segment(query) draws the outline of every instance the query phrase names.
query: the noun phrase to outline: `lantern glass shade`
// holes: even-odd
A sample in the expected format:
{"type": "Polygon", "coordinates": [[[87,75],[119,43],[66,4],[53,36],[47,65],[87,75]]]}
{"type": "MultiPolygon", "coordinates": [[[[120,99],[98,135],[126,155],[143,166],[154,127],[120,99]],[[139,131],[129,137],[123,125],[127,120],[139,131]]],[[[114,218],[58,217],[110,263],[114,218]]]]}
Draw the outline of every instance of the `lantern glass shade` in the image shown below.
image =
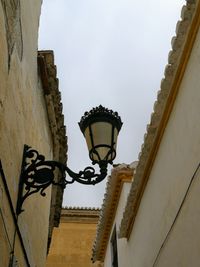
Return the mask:
{"type": "Polygon", "coordinates": [[[112,161],[115,157],[118,132],[116,127],[113,127],[113,125],[107,122],[97,122],[92,124],[87,127],[84,134],[88,148],[91,160],[96,162],[101,161],[112,161]]]}
{"type": "Polygon", "coordinates": [[[112,163],[112,162],[116,156],[116,152],[117,138],[122,125],[121,119],[118,114],[101,106],[98,107],[88,112],[87,111],[80,121],[79,125],[84,136],[88,147],[90,159],[92,160],[93,164],[103,162],[112,163]]]}

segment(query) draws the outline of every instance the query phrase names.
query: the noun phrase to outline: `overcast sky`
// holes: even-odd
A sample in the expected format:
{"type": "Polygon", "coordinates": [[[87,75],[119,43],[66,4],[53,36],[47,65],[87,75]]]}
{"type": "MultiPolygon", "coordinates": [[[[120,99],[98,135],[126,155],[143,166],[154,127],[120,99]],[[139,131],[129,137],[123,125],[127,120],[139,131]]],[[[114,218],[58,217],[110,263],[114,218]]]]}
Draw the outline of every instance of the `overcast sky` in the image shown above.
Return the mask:
{"type": "MultiPolygon", "coordinates": [[[[186,2],[182,0],[87,0],[43,0],[42,10],[40,22],[39,50],[53,50],[57,67],[57,75],[59,79],[59,88],[61,92],[68,138],[68,167],[77,172],[91,165],[85,141],[77,123],[85,111],[89,111],[93,107],[102,105],[118,112],[124,123],[118,139],[117,157],[114,163],[130,163],[137,160],[146,130],[146,126],[150,121],[150,117],[167,61],[168,54],[171,49],[171,40],[175,33],[176,24],[180,17],[181,8],[186,2]]],[[[94,207],[101,207],[105,188],[105,181],[95,186],[88,186],[76,184],[71,185],[65,190],[63,206],[94,207]]]]}

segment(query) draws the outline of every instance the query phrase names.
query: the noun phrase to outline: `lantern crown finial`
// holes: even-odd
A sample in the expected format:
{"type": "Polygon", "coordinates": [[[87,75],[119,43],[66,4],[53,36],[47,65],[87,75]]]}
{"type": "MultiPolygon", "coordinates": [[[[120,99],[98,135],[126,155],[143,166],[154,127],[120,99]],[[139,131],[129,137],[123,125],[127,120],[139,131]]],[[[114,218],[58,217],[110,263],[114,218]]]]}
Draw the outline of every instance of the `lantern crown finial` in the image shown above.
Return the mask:
{"type": "Polygon", "coordinates": [[[97,106],[99,107],[92,108],[89,112],[85,112],[81,119],[79,123],[80,128],[83,134],[84,134],[85,130],[88,126],[90,124],[94,122],[109,121],[107,122],[114,123],[118,131],[119,132],[123,124],[119,115],[118,116],[118,112],[114,112],[110,109],[106,108],[101,105],[97,106]]]}

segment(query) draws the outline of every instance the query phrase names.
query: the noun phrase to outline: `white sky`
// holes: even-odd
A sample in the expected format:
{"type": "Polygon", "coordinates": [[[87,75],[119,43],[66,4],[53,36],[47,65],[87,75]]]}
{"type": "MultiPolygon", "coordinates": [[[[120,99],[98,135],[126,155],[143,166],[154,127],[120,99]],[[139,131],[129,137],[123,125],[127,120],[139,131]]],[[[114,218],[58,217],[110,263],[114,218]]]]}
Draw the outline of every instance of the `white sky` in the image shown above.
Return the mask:
{"type": "MultiPolygon", "coordinates": [[[[137,1],[129,0],[43,0],[42,11],[40,23],[39,50],[53,50],[57,67],[57,75],[59,79],[59,88],[61,92],[68,138],[68,166],[74,171],[78,172],[87,166],[91,166],[85,141],[77,123],[85,111],[89,111],[93,107],[102,105],[118,112],[124,123],[118,139],[117,157],[114,163],[130,163],[137,160],[146,130],[146,126],[150,121],[150,117],[167,61],[168,55],[171,48],[171,40],[175,33],[176,24],[180,17],[181,8],[186,1],[180,0],[143,0],[137,1]]],[[[77,184],[69,185],[64,194],[64,206],[97,207],[101,206],[105,188],[105,181],[95,186],[88,186],[77,184]]]]}

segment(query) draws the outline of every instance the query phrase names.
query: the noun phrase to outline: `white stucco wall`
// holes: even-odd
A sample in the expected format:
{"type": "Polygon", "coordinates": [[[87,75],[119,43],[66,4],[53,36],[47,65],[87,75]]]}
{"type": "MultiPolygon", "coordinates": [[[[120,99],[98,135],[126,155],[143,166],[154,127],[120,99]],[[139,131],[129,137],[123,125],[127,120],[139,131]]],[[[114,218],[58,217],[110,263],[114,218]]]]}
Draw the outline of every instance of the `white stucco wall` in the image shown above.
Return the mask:
{"type": "MultiPolygon", "coordinates": [[[[197,172],[192,183],[190,183],[200,161],[200,58],[200,33],[199,31],[182,81],[179,90],[171,115],[166,128],[143,196],[129,240],[123,239],[118,239],[118,253],[119,267],[150,267],[154,266],[163,267],[196,267],[200,266],[200,259],[199,255],[200,247],[200,233],[199,229],[200,213],[200,171],[197,172]]],[[[116,215],[115,222],[118,230],[119,223],[120,223],[126,195],[123,189],[116,215]]],[[[111,266],[111,257],[110,244],[108,244],[104,265],[106,267],[111,266]]]]}
{"type": "MultiPolygon", "coordinates": [[[[110,235],[110,239],[111,239],[114,227],[116,225],[117,234],[119,229],[119,228],[123,214],[130,188],[131,184],[129,183],[124,183],[123,186],[119,200],[119,203],[117,208],[113,226],[110,235]]],[[[127,240],[125,239],[117,239],[118,253],[118,260],[119,266],[124,266],[120,264],[126,256],[127,249],[126,251],[127,240]]],[[[109,240],[107,247],[106,254],[104,262],[104,267],[110,267],[111,265],[112,260],[111,257],[111,244],[109,240]]]]}
{"type": "Polygon", "coordinates": [[[172,266],[192,267],[200,266],[199,254],[200,248],[200,236],[197,222],[200,220],[200,214],[199,210],[200,196],[198,188],[199,184],[198,175],[194,182],[180,212],[176,217],[190,183],[192,177],[200,161],[200,100],[200,32],[197,37],[184,77],[182,81],[176,101],[158,151],[150,177],[143,196],[130,238],[126,246],[126,253],[120,260],[119,267],[125,267],[134,266],[138,267],[161,266],[172,266]],[[131,263],[127,262],[129,258],[131,263]],[[172,230],[170,230],[173,224],[172,230]]]}

